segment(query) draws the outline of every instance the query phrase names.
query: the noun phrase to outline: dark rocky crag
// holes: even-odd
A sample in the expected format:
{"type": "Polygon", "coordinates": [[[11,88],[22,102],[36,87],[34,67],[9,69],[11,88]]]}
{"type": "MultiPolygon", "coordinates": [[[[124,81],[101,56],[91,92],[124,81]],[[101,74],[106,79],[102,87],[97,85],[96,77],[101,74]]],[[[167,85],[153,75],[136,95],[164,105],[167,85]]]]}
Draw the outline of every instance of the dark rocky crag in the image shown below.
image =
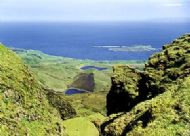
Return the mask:
{"type": "MultiPolygon", "coordinates": [[[[64,111],[69,111],[71,110],[66,108],[72,108],[66,103],[66,107],[61,100],[61,106],[62,106],[60,111],[55,108],[57,103],[57,101],[50,101],[53,99],[48,99],[46,93],[41,84],[35,79],[33,75],[28,68],[28,67],[23,64],[21,59],[13,52],[6,48],[2,45],[0,45],[0,125],[0,135],[5,136],[11,136],[9,135],[18,136],[26,136],[30,135],[34,136],[38,135],[39,136],[46,136],[44,135],[57,136],[66,135],[62,122],[63,114],[64,111]]],[[[68,114],[64,114],[65,119],[68,114]]]]}
{"type": "Polygon", "coordinates": [[[111,79],[112,81],[112,86],[110,91],[107,96],[107,115],[120,112],[129,111],[136,103],[139,93],[138,83],[141,77],[140,76],[140,72],[134,69],[127,66],[119,65],[114,67],[113,68],[113,72],[114,74],[111,79]],[[126,77],[128,78],[125,78],[126,77]]]}
{"type": "Polygon", "coordinates": [[[190,34],[187,34],[175,40],[170,44],[163,46],[163,50],[159,53],[154,54],[148,61],[143,72],[138,71],[133,69],[126,66],[114,66],[114,73],[112,77],[112,86],[110,91],[107,96],[107,114],[110,115],[107,119],[101,126],[101,131],[102,135],[109,136],[121,136],[125,135],[138,136],[152,136],[169,135],[173,136],[180,135],[190,135],[190,89],[190,34]]]}

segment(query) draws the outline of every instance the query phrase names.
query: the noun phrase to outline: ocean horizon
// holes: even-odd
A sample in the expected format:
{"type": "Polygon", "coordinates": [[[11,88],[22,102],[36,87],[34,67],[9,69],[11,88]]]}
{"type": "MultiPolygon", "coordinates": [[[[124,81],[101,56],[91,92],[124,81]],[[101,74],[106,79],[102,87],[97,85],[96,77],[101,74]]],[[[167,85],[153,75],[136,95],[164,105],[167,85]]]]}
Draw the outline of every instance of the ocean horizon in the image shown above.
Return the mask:
{"type": "Polygon", "coordinates": [[[190,32],[190,22],[164,23],[152,23],[142,22],[136,23],[128,22],[118,23],[120,22],[110,23],[36,23],[32,23],[0,23],[0,42],[4,44],[9,47],[19,48],[26,49],[38,50],[51,55],[67,57],[79,59],[104,60],[145,60],[151,55],[161,49],[163,45],[169,43],[173,40],[186,33],[190,32]]]}

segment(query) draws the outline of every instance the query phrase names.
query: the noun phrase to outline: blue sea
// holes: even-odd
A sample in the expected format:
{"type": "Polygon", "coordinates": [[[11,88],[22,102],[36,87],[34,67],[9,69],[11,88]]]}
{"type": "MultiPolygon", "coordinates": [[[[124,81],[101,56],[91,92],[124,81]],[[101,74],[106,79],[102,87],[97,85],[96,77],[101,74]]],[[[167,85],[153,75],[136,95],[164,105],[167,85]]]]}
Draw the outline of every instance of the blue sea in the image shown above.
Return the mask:
{"type": "Polygon", "coordinates": [[[186,22],[170,23],[150,23],[142,22],[137,23],[131,22],[132,23],[126,22],[118,23],[113,23],[0,23],[0,42],[4,44],[9,47],[21,48],[28,49],[39,50],[45,53],[52,55],[68,57],[80,59],[105,60],[145,60],[152,54],[157,51],[165,44],[170,43],[174,39],[186,33],[190,32],[190,23],[186,22]],[[156,50],[142,51],[114,51],[109,49],[108,47],[122,47],[143,46],[150,46],[156,50]]]}

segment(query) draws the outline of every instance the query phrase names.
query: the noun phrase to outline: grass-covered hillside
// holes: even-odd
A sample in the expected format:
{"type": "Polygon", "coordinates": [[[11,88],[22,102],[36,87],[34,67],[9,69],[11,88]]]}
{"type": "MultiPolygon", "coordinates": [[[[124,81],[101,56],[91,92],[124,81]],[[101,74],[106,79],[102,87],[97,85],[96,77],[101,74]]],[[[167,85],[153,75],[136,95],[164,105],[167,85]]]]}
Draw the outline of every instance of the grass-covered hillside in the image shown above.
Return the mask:
{"type": "Polygon", "coordinates": [[[58,111],[50,105],[42,87],[34,77],[32,73],[29,71],[28,67],[24,65],[21,59],[13,52],[6,48],[2,45],[0,45],[0,125],[0,135],[3,136],[23,136],[27,135],[34,136],[42,136],[49,135],[53,136],[60,135],[65,135],[65,131],[58,111]]]}
{"type": "MultiPolygon", "coordinates": [[[[111,84],[110,76],[112,72],[112,66],[117,63],[124,64],[129,64],[134,67],[137,67],[142,70],[144,62],[138,61],[120,61],[111,62],[107,61],[100,62],[96,61],[88,60],[80,60],[69,58],[53,56],[45,54],[41,52],[32,50],[16,49],[11,49],[18,54],[17,55],[21,57],[22,61],[27,65],[28,65],[30,70],[34,73],[34,77],[39,81],[40,86],[44,86],[48,101],[50,105],[56,108],[57,116],[65,121],[61,121],[61,125],[63,125],[65,129],[64,132],[70,136],[86,136],[91,135],[98,136],[99,132],[93,123],[97,122],[99,124],[103,121],[106,115],[106,96],[111,84]],[[90,91],[90,93],[79,94],[66,96],[64,93],[68,88],[75,88],[84,89],[90,91]],[[87,66],[94,66],[99,68],[103,68],[105,70],[98,70],[94,68],[86,70],[81,68],[87,66]],[[70,101],[71,105],[68,103],[70,101]]],[[[32,135],[36,133],[31,132],[32,135]]],[[[44,92],[43,88],[41,91],[44,92]]]]}
{"type": "Polygon", "coordinates": [[[57,92],[61,92],[62,95],[64,95],[64,91],[70,88],[78,88],[87,90],[92,92],[88,94],[82,94],[67,96],[61,96],[63,97],[72,104],[75,109],[76,109],[77,115],[81,116],[85,116],[90,115],[97,112],[106,115],[106,96],[111,86],[111,81],[110,77],[112,72],[112,66],[115,64],[127,64],[133,67],[141,69],[145,66],[143,61],[112,61],[114,62],[106,61],[80,60],[78,59],[68,58],[48,55],[39,51],[19,49],[11,49],[14,51],[23,59],[24,63],[28,65],[35,75],[43,85],[47,88],[52,89],[57,92]],[[80,69],[85,66],[94,66],[102,68],[108,68],[104,70],[98,70],[94,69],[84,70],[80,69]]]}
{"type": "MultiPolygon", "coordinates": [[[[110,69],[102,73],[101,71],[93,70],[89,70],[85,71],[80,69],[82,66],[91,65],[95,65],[103,67],[106,65],[100,63],[96,63],[91,61],[86,60],[86,61],[69,58],[60,57],[44,54],[38,51],[28,50],[14,50],[24,61],[24,62],[30,66],[32,71],[36,74],[40,81],[49,88],[53,89],[57,91],[65,91],[76,79],[80,73],[84,72],[84,73],[88,72],[89,73],[93,72],[95,77],[95,82],[97,82],[100,87],[94,86],[96,87],[95,89],[96,91],[100,91],[106,89],[110,85],[109,78],[110,69]]],[[[111,68],[111,65],[107,67],[111,68]]]]}
{"type": "Polygon", "coordinates": [[[68,58],[52,56],[37,51],[18,49],[13,49],[16,53],[1,45],[0,46],[0,136],[48,136],[59,136],[63,135],[74,136],[149,136],[190,136],[190,35],[188,34],[175,40],[171,43],[164,46],[162,51],[151,56],[144,67],[144,62],[133,61],[101,62],[86,60],[80,60],[68,58]],[[65,90],[72,87],[76,88],[89,90],[89,93],[70,95],[64,95],[65,90]],[[99,71],[95,69],[83,70],[80,68],[86,66],[94,66],[107,69],[99,71]],[[106,119],[106,110],[108,116],[106,119]]]}
{"type": "Polygon", "coordinates": [[[92,121],[99,120],[103,120],[104,116],[100,114],[87,115],[81,118],[78,114],[75,118],[76,112],[74,108],[66,101],[64,97],[55,91],[50,89],[44,88],[44,86],[38,81],[30,70],[16,54],[2,45],[0,45],[0,125],[0,136],[57,136],[88,136],[90,135],[95,136],[99,136],[99,132],[92,121]]]}
{"type": "Polygon", "coordinates": [[[79,77],[81,73],[93,73],[94,75],[95,86],[94,91],[105,91],[109,90],[111,84],[110,81],[110,76],[112,72],[112,66],[119,63],[122,64],[129,64],[135,67],[138,67],[142,69],[144,65],[144,62],[140,61],[112,61],[114,62],[106,61],[101,61],[83,60],[61,57],[53,56],[45,54],[39,51],[30,50],[18,49],[12,49],[24,60],[25,64],[29,65],[31,69],[37,76],[41,82],[49,88],[53,89],[57,91],[64,91],[69,87],[70,87],[75,80],[79,77]],[[99,71],[94,69],[84,70],[80,69],[84,66],[94,66],[103,68],[107,68],[107,70],[105,70],[99,71]]]}
{"type": "Polygon", "coordinates": [[[107,105],[109,117],[101,126],[102,135],[109,136],[179,136],[190,136],[190,33],[175,40],[169,44],[164,46],[162,51],[151,56],[145,66],[144,72],[138,71],[125,66],[116,66],[114,69],[114,73],[112,77],[112,87],[107,97],[107,105]]]}

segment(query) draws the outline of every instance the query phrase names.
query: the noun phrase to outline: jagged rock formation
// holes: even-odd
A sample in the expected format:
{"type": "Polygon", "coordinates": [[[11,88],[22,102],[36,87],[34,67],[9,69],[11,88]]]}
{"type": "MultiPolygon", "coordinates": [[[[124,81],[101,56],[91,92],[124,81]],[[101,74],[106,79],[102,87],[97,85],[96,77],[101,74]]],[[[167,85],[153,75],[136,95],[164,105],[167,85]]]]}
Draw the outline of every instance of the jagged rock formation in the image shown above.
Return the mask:
{"type": "Polygon", "coordinates": [[[121,136],[125,135],[138,136],[152,136],[169,135],[173,136],[180,135],[190,135],[190,105],[189,101],[190,97],[190,35],[188,34],[175,40],[170,44],[164,46],[161,52],[153,55],[148,61],[145,67],[144,72],[139,72],[125,66],[116,66],[114,69],[114,74],[112,78],[112,87],[107,97],[107,102],[108,114],[113,114],[101,125],[101,131],[102,135],[111,136],[121,136]]]}
{"type": "Polygon", "coordinates": [[[9,50],[2,45],[0,45],[0,125],[0,135],[6,136],[9,135],[15,135],[15,136],[19,135],[23,136],[28,135],[39,135],[37,136],[46,135],[66,135],[62,124],[62,120],[58,111],[49,104],[49,102],[42,87],[34,77],[27,67],[23,64],[20,58],[13,52],[9,50]]]}

